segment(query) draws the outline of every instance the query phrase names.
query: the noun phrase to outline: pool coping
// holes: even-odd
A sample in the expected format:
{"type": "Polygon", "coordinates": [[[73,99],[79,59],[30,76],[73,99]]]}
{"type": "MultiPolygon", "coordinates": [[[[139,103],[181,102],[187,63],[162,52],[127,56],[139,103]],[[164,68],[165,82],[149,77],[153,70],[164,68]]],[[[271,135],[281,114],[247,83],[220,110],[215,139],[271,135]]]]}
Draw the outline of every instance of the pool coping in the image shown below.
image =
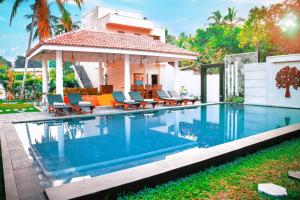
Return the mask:
{"type": "Polygon", "coordinates": [[[130,114],[143,113],[159,111],[164,110],[171,110],[182,109],[187,108],[185,109],[197,108],[197,107],[210,105],[223,104],[221,103],[215,102],[213,103],[201,104],[189,105],[173,106],[169,106],[154,108],[134,110],[130,110],[126,111],[122,109],[118,110],[118,112],[104,113],[97,113],[82,115],[77,115],[59,116],[54,118],[49,116],[49,118],[46,118],[34,120],[14,120],[10,122],[15,123],[20,123],[39,122],[55,120],[64,120],[68,119],[81,118],[81,119],[94,117],[103,116],[110,116],[124,114],[122,115],[130,114]]]}
{"type": "MultiPolygon", "coordinates": [[[[40,180],[33,168],[14,127],[13,123],[18,123],[20,122],[2,121],[0,124],[1,132],[0,132],[5,190],[6,199],[59,199],[83,198],[94,199],[101,199],[106,197],[106,195],[117,195],[117,193],[124,191],[137,191],[144,188],[144,186],[152,186],[205,169],[210,166],[222,164],[235,158],[281,142],[284,140],[300,136],[300,123],[269,131],[230,142],[206,149],[193,148],[185,151],[168,156],[163,160],[99,176],[77,182],[65,184],[60,186],[44,189],[39,185],[40,180]]],[[[129,114],[161,110],[191,108],[206,105],[220,104],[218,103],[211,104],[195,105],[180,107],[168,107],[164,108],[114,113],[110,114],[95,114],[94,117],[121,114],[129,114]]],[[[85,116],[71,116],[79,118],[91,117],[90,114],[85,116]]],[[[71,117],[62,117],[54,119],[68,119],[71,117]]],[[[47,121],[45,119],[34,121],[47,121]]],[[[53,118],[48,119],[53,121],[53,118]]]]}
{"type": "Polygon", "coordinates": [[[105,196],[115,194],[124,191],[136,191],[143,188],[144,185],[148,185],[154,182],[156,184],[167,181],[185,174],[189,174],[208,167],[225,162],[238,156],[245,155],[249,153],[268,146],[271,144],[282,142],[283,140],[300,136],[300,123],[298,124],[292,125],[251,136],[205,149],[195,148],[167,156],[165,160],[163,160],[111,173],[72,183],[65,184],[60,186],[45,189],[47,196],[50,200],[62,200],[83,197],[91,199],[98,198],[104,198],[105,196]]]}

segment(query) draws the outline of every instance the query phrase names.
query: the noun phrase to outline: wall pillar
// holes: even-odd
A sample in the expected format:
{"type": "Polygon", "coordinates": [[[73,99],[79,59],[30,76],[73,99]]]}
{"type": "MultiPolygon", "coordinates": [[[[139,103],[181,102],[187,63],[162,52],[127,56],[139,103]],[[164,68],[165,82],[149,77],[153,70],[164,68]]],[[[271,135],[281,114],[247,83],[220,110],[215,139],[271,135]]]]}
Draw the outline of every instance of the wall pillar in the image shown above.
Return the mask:
{"type": "Polygon", "coordinates": [[[234,72],[235,76],[235,84],[234,82],[235,88],[235,95],[238,96],[239,96],[238,91],[238,67],[239,63],[240,62],[236,61],[234,63],[235,70],[235,74],[234,72]]]}
{"type": "Polygon", "coordinates": [[[180,62],[176,61],[174,63],[174,91],[179,92],[179,85],[178,81],[179,71],[179,63],[180,62]]]}
{"type": "Polygon", "coordinates": [[[143,84],[146,85],[148,84],[147,69],[148,65],[147,67],[147,63],[144,63],[143,66],[143,84]]]}
{"type": "Polygon", "coordinates": [[[130,85],[130,56],[127,54],[125,54],[124,65],[124,93],[127,99],[128,97],[129,99],[130,85]]]}
{"type": "Polygon", "coordinates": [[[59,94],[63,96],[63,64],[62,55],[62,51],[56,51],[56,94],[59,94]]]}
{"type": "Polygon", "coordinates": [[[99,69],[98,67],[99,71],[99,86],[103,85],[104,81],[102,80],[104,79],[103,76],[104,78],[103,73],[103,62],[101,61],[100,60],[98,66],[99,64],[99,69]]]}
{"type": "Polygon", "coordinates": [[[46,55],[43,55],[42,62],[42,93],[43,95],[42,100],[45,105],[46,103],[46,96],[48,92],[48,62],[45,56],[46,55]]]}

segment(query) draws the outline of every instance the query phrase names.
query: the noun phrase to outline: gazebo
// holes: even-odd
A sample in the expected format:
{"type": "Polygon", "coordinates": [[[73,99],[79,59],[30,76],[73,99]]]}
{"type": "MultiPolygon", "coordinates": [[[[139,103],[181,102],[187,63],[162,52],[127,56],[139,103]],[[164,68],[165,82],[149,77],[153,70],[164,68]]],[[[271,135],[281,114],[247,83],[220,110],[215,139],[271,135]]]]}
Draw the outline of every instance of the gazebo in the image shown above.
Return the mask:
{"type": "Polygon", "coordinates": [[[140,64],[143,68],[143,74],[145,78],[148,64],[156,64],[172,62],[174,67],[174,72],[171,76],[174,80],[175,86],[173,87],[177,88],[176,85],[179,69],[179,61],[184,60],[192,60],[197,58],[198,54],[148,37],[130,34],[107,32],[103,32],[79,29],[75,31],[63,34],[40,42],[27,52],[27,57],[30,59],[42,61],[42,68],[43,94],[48,94],[48,60],[56,60],[56,93],[63,95],[63,64],[65,61],[78,62],[94,62],[99,63],[99,80],[100,86],[103,82],[103,66],[107,66],[111,63],[117,60],[120,64],[118,66],[123,73],[122,77],[124,86],[124,93],[127,94],[130,90],[130,84],[131,64],[140,64]]]}

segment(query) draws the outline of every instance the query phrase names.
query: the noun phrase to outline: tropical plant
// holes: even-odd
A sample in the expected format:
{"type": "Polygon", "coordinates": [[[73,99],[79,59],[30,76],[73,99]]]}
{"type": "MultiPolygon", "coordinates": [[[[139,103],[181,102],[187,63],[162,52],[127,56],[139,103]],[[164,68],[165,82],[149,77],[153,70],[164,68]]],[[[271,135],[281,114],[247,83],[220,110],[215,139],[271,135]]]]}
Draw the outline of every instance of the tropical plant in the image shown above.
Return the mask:
{"type": "Polygon", "coordinates": [[[228,8],[228,11],[226,16],[224,16],[224,20],[223,18],[225,24],[232,26],[239,25],[237,24],[241,22],[245,20],[237,16],[237,12],[239,12],[234,8],[228,8]]]}
{"type": "MultiPolygon", "coordinates": [[[[25,64],[25,61],[27,59],[23,56],[18,55],[15,60],[14,62],[15,68],[24,68],[25,64]]],[[[28,66],[32,68],[40,68],[42,67],[41,62],[36,61],[32,60],[29,60],[28,66]]]]}
{"type": "Polygon", "coordinates": [[[12,65],[12,63],[4,58],[5,57],[0,56],[0,66],[4,66],[11,67],[12,65]]]}
{"type": "MultiPolygon", "coordinates": [[[[40,40],[49,37],[51,34],[50,24],[49,20],[50,12],[49,6],[47,0],[35,0],[33,6],[33,10],[29,35],[28,45],[28,49],[32,48],[31,47],[32,40],[33,36],[34,22],[36,16],[37,22],[37,27],[38,33],[40,40]]],[[[66,30],[71,31],[72,29],[72,22],[70,14],[65,8],[65,3],[69,2],[67,0],[55,0],[55,2],[58,6],[60,12],[62,16],[61,17],[61,21],[66,30]]],[[[16,16],[18,8],[26,1],[22,0],[15,0],[13,6],[10,18],[10,25],[11,25],[14,17],[16,16]]],[[[21,94],[20,98],[22,99],[23,97],[25,86],[25,76],[24,75],[24,79],[22,85],[21,94]]],[[[80,8],[83,3],[83,0],[71,0],[80,8]]],[[[26,71],[28,64],[28,60],[26,57],[25,64],[25,69],[24,73],[25,75],[26,71]]],[[[4,2],[6,0],[1,0],[0,3],[4,2]]]]}
{"type": "Polygon", "coordinates": [[[234,96],[226,98],[226,102],[235,103],[244,103],[244,98],[242,97],[237,96],[234,96]]]}
{"type": "MultiPolygon", "coordinates": [[[[70,31],[66,29],[63,24],[61,18],[55,16],[50,14],[49,16],[50,28],[50,32],[52,36],[54,35],[58,35],[70,31]]],[[[32,40],[34,40],[38,38],[38,31],[37,27],[38,21],[36,17],[35,16],[34,23],[34,31],[32,40]]],[[[80,29],[78,24],[81,22],[77,21],[72,23],[72,30],[80,29]]],[[[26,31],[29,32],[30,32],[32,22],[30,22],[26,27],[26,31]]],[[[32,19],[33,14],[27,14],[23,16],[27,19],[32,19]]],[[[33,6],[31,6],[32,8],[33,10],[33,6]]]]}
{"type": "Polygon", "coordinates": [[[167,29],[165,32],[165,35],[166,43],[174,45],[176,45],[176,37],[170,34],[169,33],[167,29]]]}
{"type": "Polygon", "coordinates": [[[218,10],[213,12],[212,13],[211,17],[210,15],[207,20],[210,21],[211,21],[212,19],[213,23],[208,23],[211,25],[219,25],[223,23],[223,17],[220,11],[218,10]]]}

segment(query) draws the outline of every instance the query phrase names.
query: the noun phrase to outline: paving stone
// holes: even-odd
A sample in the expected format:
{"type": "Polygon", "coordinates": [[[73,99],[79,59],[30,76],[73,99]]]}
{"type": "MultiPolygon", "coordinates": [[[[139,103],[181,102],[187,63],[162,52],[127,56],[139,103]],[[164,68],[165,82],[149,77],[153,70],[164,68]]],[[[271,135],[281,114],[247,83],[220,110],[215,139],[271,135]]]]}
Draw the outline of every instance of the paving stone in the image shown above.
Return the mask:
{"type": "Polygon", "coordinates": [[[20,169],[24,168],[31,167],[31,163],[28,158],[23,158],[21,159],[16,159],[12,160],[12,165],[14,170],[16,169],[20,169]]]}
{"type": "Polygon", "coordinates": [[[272,183],[264,183],[262,184],[258,184],[258,191],[265,194],[276,197],[285,196],[287,196],[287,190],[283,187],[276,185],[272,183]]]}
{"type": "Polygon", "coordinates": [[[291,179],[292,178],[300,180],[300,171],[288,171],[288,175],[291,179]]]}

